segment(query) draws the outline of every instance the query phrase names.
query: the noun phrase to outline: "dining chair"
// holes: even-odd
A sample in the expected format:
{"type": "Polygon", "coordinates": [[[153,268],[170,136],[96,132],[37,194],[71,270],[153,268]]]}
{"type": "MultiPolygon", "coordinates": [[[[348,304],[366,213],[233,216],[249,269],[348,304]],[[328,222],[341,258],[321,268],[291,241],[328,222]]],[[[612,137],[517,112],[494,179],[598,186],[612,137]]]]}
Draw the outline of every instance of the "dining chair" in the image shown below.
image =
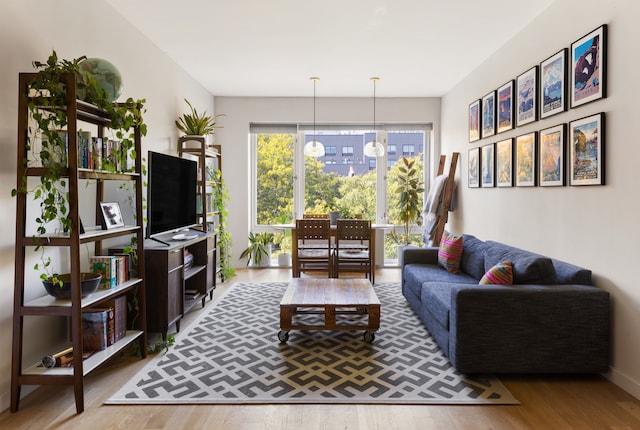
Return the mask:
{"type": "Polygon", "coordinates": [[[297,247],[297,258],[295,258],[295,266],[294,276],[298,276],[302,272],[327,272],[328,277],[333,277],[332,266],[332,256],[330,223],[328,218],[322,219],[300,219],[296,220],[296,241],[293,245],[297,247]]]}
{"type": "Polygon", "coordinates": [[[336,227],[336,235],[334,255],[334,276],[339,277],[341,272],[349,272],[364,273],[369,280],[374,284],[374,268],[371,261],[373,256],[371,248],[372,244],[371,224],[371,220],[353,219],[338,219],[336,227]]]}

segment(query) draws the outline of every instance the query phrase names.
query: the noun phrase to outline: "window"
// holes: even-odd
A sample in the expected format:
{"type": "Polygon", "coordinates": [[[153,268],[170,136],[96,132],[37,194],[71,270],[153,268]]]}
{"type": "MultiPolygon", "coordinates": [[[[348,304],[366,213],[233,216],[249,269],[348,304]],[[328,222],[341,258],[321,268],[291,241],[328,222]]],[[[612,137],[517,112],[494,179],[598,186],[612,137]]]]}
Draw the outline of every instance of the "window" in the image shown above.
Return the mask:
{"type": "MultiPolygon", "coordinates": [[[[389,222],[398,226],[396,230],[399,235],[404,232],[398,219],[398,208],[397,180],[400,158],[405,157],[415,159],[417,168],[423,170],[424,154],[415,148],[428,148],[431,126],[396,126],[377,131],[377,138],[387,149],[385,156],[379,159],[363,155],[363,146],[375,135],[366,127],[341,125],[332,127],[324,125],[315,132],[306,126],[295,125],[285,126],[265,126],[251,125],[252,159],[255,167],[252,177],[252,231],[268,230],[271,224],[290,222],[306,213],[321,213],[339,209],[346,216],[359,214],[375,223],[389,222]],[[304,157],[302,150],[305,142],[313,140],[314,136],[325,148],[325,157],[304,157]],[[402,155],[396,153],[398,148],[402,148],[402,155]]],[[[397,264],[397,248],[389,233],[385,232],[384,248],[385,260],[388,264],[397,264]]],[[[420,244],[421,227],[416,227],[409,233],[413,244],[420,244]]]]}
{"type": "Polygon", "coordinates": [[[354,150],[353,146],[343,146],[342,149],[342,155],[345,156],[350,156],[354,154],[354,150]]]}
{"type": "Polygon", "coordinates": [[[403,156],[412,156],[416,154],[415,151],[415,145],[411,144],[406,144],[402,146],[403,149],[402,154],[403,152],[403,156]]]}

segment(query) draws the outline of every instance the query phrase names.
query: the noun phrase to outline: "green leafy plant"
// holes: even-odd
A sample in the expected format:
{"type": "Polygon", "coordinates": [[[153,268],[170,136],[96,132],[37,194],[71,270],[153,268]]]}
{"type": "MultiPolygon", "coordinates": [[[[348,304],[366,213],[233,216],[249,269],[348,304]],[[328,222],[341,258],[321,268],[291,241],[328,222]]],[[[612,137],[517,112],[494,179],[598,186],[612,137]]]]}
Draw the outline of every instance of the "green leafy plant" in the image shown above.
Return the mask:
{"type": "Polygon", "coordinates": [[[219,216],[217,230],[218,247],[220,251],[220,265],[221,275],[223,280],[233,278],[236,274],[235,269],[232,264],[231,257],[232,257],[231,250],[232,243],[227,221],[228,215],[227,205],[230,199],[229,193],[220,170],[214,169],[208,169],[207,174],[212,176],[209,178],[214,184],[214,198],[213,202],[215,210],[217,210],[219,216]]]}
{"type": "Polygon", "coordinates": [[[256,266],[262,265],[263,259],[268,258],[270,251],[270,247],[273,241],[274,233],[267,232],[263,232],[255,234],[251,231],[248,238],[249,240],[249,246],[244,250],[240,256],[240,258],[247,258],[247,267],[251,262],[256,266]]]}
{"type": "Polygon", "coordinates": [[[394,191],[399,195],[399,220],[402,224],[404,229],[404,244],[409,245],[409,239],[410,225],[413,224],[421,225],[422,219],[422,209],[420,205],[420,194],[424,192],[423,183],[421,176],[421,172],[415,167],[415,160],[411,160],[405,157],[399,159],[402,163],[399,168],[398,185],[394,191]]]}
{"type": "MultiPolygon", "coordinates": [[[[71,231],[75,228],[69,216],[69,200],[67,176],[69,164],[77,161],[68,159],[68,145],[66,133],[69,119],[67,115],[68,94],[71,90],[67,82],[75,82],[76,94],[83,94],[83,100],[97,107],[108,119],[110,128],[121,143],[119,149],[113,151],[110,158],[103,160],[102,169],[114,173],[119,166],[126,166],[127,156],[135,157],[135,127],[139,128],[141,135],[146,135],[146,127],[143,118],[145,100],[134,100],[130,98],[124,103],[113,103],[107,93],[98,83],[96,78],[80,66],[85,56],[70,60],[58,59],[57,53],[53,51],[46,63],[34,62],[33,66],[39,70],[29,85],[27,108],[29,114],[26,146],[27,157],[23,162],[27,168],[38,162],[43,167],[39,182],[29,189],[26,174],[22,177],[18,188],[12,190],[12,196],[16,196],[20,193],[32,195],[34,200],[40,201],[40,213],[35,217],[36,227],[36,236],[45,236],[51,223],[54,223],[56,229],[71,231]],[[36,141],[41,145],[38,153],[29,155],[35,148],[36,141]],[[69,81],[69,75],[73,75],[73,80],[69,81]]],[[[35,251],[41,251],[41,263],[34,266],[34,270],[45,270],[39,278],[63,285],[56,274],[51,271],[50,259],[44,256],[44,249],[39,245],[35,251]]]]}
{"type": "Polygon", "coordinates": [[[216,128],[223,128],[217,124],[216,119],[225,114],[219,114],[212,116],[208,115],[206,110],[200,114],[190,103],[187,99],[184,99],[190,109],[190,113],[184,114],[178,118],[175,122],[177,128],[186,135],[192,135],[203,136],[211,134],[214,134],[216,128]]]}
{"type": "Polygon", "coordinates": [[[147,349],[148,353],[154,354],[158,353],[162,351],[168,352],[170,346],[172,346],[175,342],[175,337],[171,334],[167,334],[166,340],[161,338],[155,342],[151,342],[147,345],[147,349]]]}

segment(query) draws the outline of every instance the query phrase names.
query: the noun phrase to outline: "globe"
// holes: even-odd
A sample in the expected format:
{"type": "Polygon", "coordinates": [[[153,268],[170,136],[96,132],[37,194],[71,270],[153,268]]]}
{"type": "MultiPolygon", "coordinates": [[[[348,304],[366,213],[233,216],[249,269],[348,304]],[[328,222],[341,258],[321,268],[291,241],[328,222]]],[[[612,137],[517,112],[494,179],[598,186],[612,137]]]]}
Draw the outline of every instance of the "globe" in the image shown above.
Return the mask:
{"type": "Polygon", "coordinates": [[[121,75],[117,68],[111,63],[103,59],[97,58],[88,58],[80,62],[80,68],[96,78],[99,86],[105,90],[110,101],[115,101],[121,95],[123,88],[121,75]]]}

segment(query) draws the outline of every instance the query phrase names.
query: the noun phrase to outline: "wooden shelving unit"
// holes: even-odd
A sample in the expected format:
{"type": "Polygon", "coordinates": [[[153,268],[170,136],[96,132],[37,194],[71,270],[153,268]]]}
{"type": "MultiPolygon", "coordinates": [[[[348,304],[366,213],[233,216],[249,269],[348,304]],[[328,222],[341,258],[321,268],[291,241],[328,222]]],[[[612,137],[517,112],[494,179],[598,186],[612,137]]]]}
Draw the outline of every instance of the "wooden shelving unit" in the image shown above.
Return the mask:
{"type": "Polygon", "coordinates": [[[213,205],[215,198],[216,187],[215,178],[210,177],[213,170],[222,170],[222,157],[220,145],[207,145],[206,136],[181,136],[178,141],[178,148],[179,156],[194,159],[198,164],[198,172],[197,195],[200,203],[197,208],[198,220],[201,230],[208,233],[214,233],[214,236],[208,239],[208,258],[207,287],[209,295],[212,296],[212,291],[216,286],[217,278],[220,274],[220,267],[218,263],[218,247],[216,229],[219,222],[219,213],[213,205]]]}
{"type": "MultiPolygon", "coordinates": [[[[93,243],[95,255],[103,255],[102,244],[105,239],[136,237],[137,268],[139,274],[144,274],[144,244],[142,195],[141,132],[136,127],[134,134],[135,159],[133,172],[123,173],[79,168],[78,121],[87,123],[97,128],[98,137],[102,137],[110,122],[106,114],[96,107],[76,99],[76,83],[74,74],[66,74],[64,79],[67,90],[66,104],[68,147],[67,158],[69,162],[64,175],[69,196],[69,217],[73,226],[80,226],[79,207],[79,181],[85,179],[95,187],[95,207],[104,195],[105,181],[128,181],[133,183],[136,224],[109,230],[96,230],[80,233],[79,228],[74,228],[69,232],[37,237],[27,233],[27,222],[34,219],[27,206],[27,200],[32,196],[21,193],[17,194],[15,264],[15,278],[12,351],[11,411],[16,412],[19,408],[21,385],[73,385],[77,413],[84,411],[84,376],[121,351],[134,341],[138,341],[142,357],[146,357],[146,301],[145,282],[142,277],[133,278],[109,290],[100,290],[86,297],[81,297],[80,278],[81,269],[80,252],[81,245],[93,243]],[[64,346],[73,348],[72,368],[44,368],[37,363],[30,365],[24,362],[23,349],[25,318],[32,316],[66,317],[70,323],[70,341],[64,346]],[[69,252],[69,272],[71,276],[71,300],[63,300],[45,296],[25,302],[25,272],[32,269],[25,264],[26,249],[38,246],[66,247],[69,252]],[[90,307],[95,307],[123,295],[136,302],[137,313],[134,327],[129,327],[124,338],[83,360],[82,311],[90,307]]],[[[24,161],[29,157],[29,125],[28,98],[31,84],[37,73],[20,73],[19,78],[18,150],[17,183],[21,183],[22,176],[39,177],[46,171],[46,167],[29,167],[24,161]]],[[[96,209],[96,224],[100,226],[99,213],[96,209]]],[[[83,200],[82,205],[92,204],[83,200]]],[[[43,351],[43,355],[53,351],[43,351]]]]}

